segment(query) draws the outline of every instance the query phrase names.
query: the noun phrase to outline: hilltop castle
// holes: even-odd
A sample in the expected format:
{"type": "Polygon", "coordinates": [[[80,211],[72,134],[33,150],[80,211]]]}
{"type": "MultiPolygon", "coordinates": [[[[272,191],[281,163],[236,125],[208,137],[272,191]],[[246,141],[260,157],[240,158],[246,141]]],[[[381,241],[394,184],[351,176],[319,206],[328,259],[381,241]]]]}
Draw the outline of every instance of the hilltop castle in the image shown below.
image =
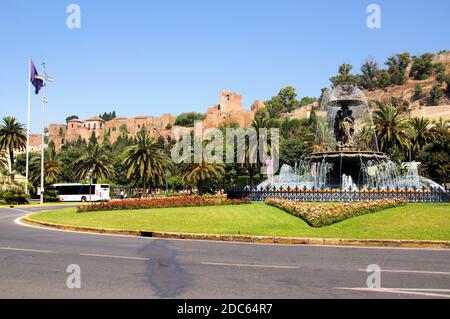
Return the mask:
{"type": "MultiPolygon", "coordinates": [[[[97,116],[85,120],[73,119],[66,124],[51,124],[49,127],[49,142],[53,142],[58,151],[64,143],[70,142],[74,142],[80,138],[87,141],[94,135],[100,141],[107,137],[111,143],[116,142],[119,137],[125,134],[130,137],[134,137],[141,129],[146,129],[152,136],[157,137],[172,138],[176,139],[190,132],[191,128],[175,126],[176,117],[170,114],[164,114],[158,117],[154,116],[138,116],[134,118],[119,117],[106,121],[97,116]]],[[[255,110],[265,107],[264,102],[257,100],[252,105],[250,110],[244,110],[242,104],[242,96],[232,91],[221,91],[220,103],[213,106],[206,112],[206,117],[203,121],[203,128],[206,129],[219,127],[236,123],[242,128],[246,128],[250,126],[254,118],[255,110]]]]}

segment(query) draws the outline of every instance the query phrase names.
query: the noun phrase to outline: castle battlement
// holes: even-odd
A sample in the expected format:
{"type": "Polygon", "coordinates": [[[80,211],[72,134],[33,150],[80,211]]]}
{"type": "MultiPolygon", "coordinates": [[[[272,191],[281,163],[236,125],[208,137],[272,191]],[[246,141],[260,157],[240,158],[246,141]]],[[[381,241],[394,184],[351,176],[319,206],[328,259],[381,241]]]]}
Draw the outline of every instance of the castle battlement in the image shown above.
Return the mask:
{"type": "MultiPolygon", "coordinates": [[[[60,149],[65,142],[75,142],[80,138],[88,141],[93,133],[100,142],[106,135],[111,143],[115,143],[120,136],[126,135],[133,138],[140,131],[145,129],[153,136],[157,137],[161,136],[165,138],[169,137],[176,138],[191,131],[187,128],[175,126],[176,117],[170,114],[164,114],[160,116],[137,116],[133,118],[119,117],[106,121],[99,117],[95,116],[85,120],[75,119],[70,120],[66,125],[62,124],[51,124],[49,127],[49,140],[54,142],[56,149],[60,149]]],[[[264,107],[264,102],[256,100],[250,110],[243,110],[242,96],[234,92],[227,90],[223,90],[220,96],[220,103],[213,106],[207,110],[206,118],[203,122],[203,129],[215,128],[233,124],[237,124],[241,127],[246,128],[250,126],[254,118],[254,112],[259,108],[264,107]]]]}

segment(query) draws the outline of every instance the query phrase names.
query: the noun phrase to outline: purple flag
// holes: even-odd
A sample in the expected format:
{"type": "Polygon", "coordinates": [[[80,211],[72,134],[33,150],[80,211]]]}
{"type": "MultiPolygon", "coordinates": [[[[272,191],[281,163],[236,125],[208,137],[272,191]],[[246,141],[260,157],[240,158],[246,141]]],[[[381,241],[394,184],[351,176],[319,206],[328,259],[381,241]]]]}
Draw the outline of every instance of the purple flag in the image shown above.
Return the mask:
{"type": "Polygon", "coordinates": [[[35,88],[35,93],[36,95],[40,93],[39,92],[44,85],[44,81],[43,81],[42,77],[40,77],[34,65],[32,60],[31,59],[30,70],[30,82],[32,83],[35,88]]]}

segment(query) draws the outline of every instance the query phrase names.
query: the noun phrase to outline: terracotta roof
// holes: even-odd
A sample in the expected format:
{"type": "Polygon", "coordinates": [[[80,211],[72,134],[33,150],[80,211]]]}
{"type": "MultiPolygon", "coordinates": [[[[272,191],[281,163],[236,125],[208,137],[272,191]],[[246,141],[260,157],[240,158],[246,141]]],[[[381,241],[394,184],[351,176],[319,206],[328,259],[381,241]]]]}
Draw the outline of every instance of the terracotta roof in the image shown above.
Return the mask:
{"type": "Polygon", "coordinates": [[[68,123],[73,122],[77,122],[81,123],[85,122],[85,121],[78,119],[70,119],[72,120],[68,121],[68,123]]]}
{"type": "Polygon", "coordinates": [[[93,116],[95,117],[92,117],[86,120],[87,121],[100,121],[104,122],[105,121],[101,118],[97,116],[93,116]]]}

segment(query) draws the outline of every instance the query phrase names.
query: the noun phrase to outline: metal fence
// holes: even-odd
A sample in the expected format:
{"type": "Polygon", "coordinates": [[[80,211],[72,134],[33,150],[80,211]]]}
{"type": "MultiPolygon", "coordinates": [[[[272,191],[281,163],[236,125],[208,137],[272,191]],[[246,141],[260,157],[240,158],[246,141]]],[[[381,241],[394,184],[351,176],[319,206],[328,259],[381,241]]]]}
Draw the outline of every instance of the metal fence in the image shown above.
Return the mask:
{"type": "Polygon", "coordinates": [[[268,198],[276,198],[295,201],[310,202],[357,202],[378,200],[385,199],[404,199],[414,203],[446,203],[450,202],[450,191],[439,189],[413,189],[409,190],[393,189],[377,189],[355,190],[341,190],[319,189],[284,189],[231,189],[226,192],[229,199],[236,199],[249,198],[255,202],[263,202],[268,198]]]}

